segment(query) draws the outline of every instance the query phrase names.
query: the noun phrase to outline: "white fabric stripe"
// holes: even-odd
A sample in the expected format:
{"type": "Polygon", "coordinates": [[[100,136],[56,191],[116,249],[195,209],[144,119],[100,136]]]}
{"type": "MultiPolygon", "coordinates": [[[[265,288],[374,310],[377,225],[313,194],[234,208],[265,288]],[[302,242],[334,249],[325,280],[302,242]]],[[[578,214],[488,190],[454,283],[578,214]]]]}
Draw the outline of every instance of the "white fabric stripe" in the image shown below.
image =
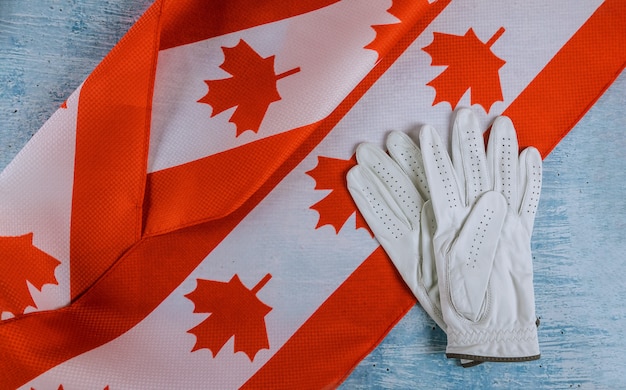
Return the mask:
{"type": "Polygon", "coordinates": [[[150,172],[182,164],[273,135],[319,121],[328,115],[372,68],[377,58],[377,52],[363,48],[376,37],[371,25],[397,23],[397,19],[385,11],[391,6],[390,0],[348,0],[302,15],[195,43],[160,51],[155,81],[149,164],[150,172]],[[247,131],[236,137],[236,126],[229,122],[235,108],[231,108],[211,118],[212,106],[196,102],[206,95],[208,90],[205,80],[225,79],[233,76],[219,68],[225,58],[221,47],[235,47],[241,38],[263,58],[275,55],[275,73],[279,74],[299,67],[301,71],[277,81],[277,88],[282,99],[270,104],[258,133],[247,131]]]}
{"type": "MultiPolygon", "coordinates": [[[[40,291],[29,284],[29,289],[37,308],[29,307],[26,312],[59,308],[70,302],[69,277],[69,244],[71,205],[74,167],[75,139],[79,88],[66,100],[67,108],[59,108],[3,171],[0,175],[0,236],[16,236],[33,232],[33,245],[62,262],[55,270],[55,277],[59,284],[46,284],[40,291]]],[[[2,319],[11,318],[12,314],[4,311],[2,319]]]]}
{"type": "MultiPolygon", "coordinates": [[[[373,88],[359,103],[363,108],[363,115],[369,117],[361,121],[370,132],[376,129],[417,130],[424,123],[432,125],[441,133],[443,141],[447,143],[451,116],[450,104],[446,102],[432,106],[435,96],[435,90],[426,84],[439,75],[445,68],[441,66],[431,66],[431,56],[422,50],[432,42],[434,32],[462,35],[471,27],[481,41],[486,42],[502,26],[506,31],[491,47],[494,54],[507,62],[499,71],[504,100],[493,105],[487,114],[481,106],[473,107],[482,128],[486,129],[494,118],[505,110],[599,6],[603,0],[577,1],[574,7],[570,2],[530,0],[520,3],[477,1],[453,1],[427,28],[389,70],[384,74],[379,82],[386,84],[388,88],[373,88]]],[[[457,106],[470,107],[470,91],[466,93],[457,106]]],[[[384,132],[380,132],[374,141],[383,146],[384,132]]]]}

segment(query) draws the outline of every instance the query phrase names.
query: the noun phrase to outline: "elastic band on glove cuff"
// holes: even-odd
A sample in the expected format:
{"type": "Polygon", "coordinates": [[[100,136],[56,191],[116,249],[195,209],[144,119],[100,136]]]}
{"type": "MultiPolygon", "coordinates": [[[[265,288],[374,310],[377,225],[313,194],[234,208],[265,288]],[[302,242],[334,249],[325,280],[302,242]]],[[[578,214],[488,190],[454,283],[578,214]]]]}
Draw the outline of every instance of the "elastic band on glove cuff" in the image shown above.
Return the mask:
{"type": "Polygon", "coordinates": [[[540,354],[531,356],[521,357],[501,357],[481,356],[464,354],[450,353],[446,353],[447,358],[455,358],[460,359],[471,360],[472,362],[462,366],[465,367],[471,367],[478,364],[482,362],[520,362],[531,361],[540,359],[540,354]]]}

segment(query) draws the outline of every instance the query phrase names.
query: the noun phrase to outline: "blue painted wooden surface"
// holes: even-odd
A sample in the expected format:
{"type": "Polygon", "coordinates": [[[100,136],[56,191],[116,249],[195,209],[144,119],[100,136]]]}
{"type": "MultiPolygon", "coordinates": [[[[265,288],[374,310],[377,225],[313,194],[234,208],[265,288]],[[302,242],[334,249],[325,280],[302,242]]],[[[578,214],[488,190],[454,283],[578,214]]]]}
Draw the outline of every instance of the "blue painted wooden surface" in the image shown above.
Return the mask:
{"type": "MultiPolygon", "coordinates": [[[[416,307],[398,324],[382,342],[354,371],[341,387],[349,389],[392,388],[466,389],[477,388],[617,389],[626,387],[626,163],[626,71],[544,162],[544,188],[533,239],[537,311],[542,321],[539,333],[542,357],[539,361],[517,364],[486,364],[470,369],[463,369],[444,357],[445,335],[416,307]]],[[[0,169],[4,167],[113,46],[152,1],[146,0],[0,0],[0,169]]]]}

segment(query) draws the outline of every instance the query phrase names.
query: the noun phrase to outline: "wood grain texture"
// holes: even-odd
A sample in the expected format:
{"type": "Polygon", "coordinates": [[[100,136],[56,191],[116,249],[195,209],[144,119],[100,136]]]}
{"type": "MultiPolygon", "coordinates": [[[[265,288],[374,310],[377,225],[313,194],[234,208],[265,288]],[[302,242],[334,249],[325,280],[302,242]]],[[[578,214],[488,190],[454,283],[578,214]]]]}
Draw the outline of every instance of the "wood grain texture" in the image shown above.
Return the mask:
{"type": "MultiPolygon", "coordinates": [[[[616,82],[544,162],[544,186],[533,238],[537,311],[542,321],[539,333],[542,357],[539,361],[517,364],[486,364],[470,369],[463,369],[444,356],[446,337],[419,308],[415,307],[353,372],[343,385],[345,389],[395,388],[456,389],[538,389],[609,389],[626,387],[626,256],[626,109],[626,72],[616,82]]],[[[0,168],[4,168],[44,122],[85,78],[152,1],[146,0],[0,0],[0,168]]]]}

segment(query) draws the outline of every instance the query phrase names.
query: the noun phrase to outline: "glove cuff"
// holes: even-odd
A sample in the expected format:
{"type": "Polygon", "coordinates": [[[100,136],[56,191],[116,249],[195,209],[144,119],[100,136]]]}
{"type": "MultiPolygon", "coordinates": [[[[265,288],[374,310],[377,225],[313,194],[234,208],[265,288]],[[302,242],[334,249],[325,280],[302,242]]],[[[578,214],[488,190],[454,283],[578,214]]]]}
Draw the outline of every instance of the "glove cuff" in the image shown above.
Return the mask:
{"type": "Polygon", "coordinates": [[[454,358],[467,359],[475,361],[514,362],[536,360],[540,358],[539,346],[537,335],[537,328],[534,323],[525,327],[519,327],[507,329],[493,330],[454,330],[448,327],[448,343],[445,355],[449,358],[454,358]]]}

